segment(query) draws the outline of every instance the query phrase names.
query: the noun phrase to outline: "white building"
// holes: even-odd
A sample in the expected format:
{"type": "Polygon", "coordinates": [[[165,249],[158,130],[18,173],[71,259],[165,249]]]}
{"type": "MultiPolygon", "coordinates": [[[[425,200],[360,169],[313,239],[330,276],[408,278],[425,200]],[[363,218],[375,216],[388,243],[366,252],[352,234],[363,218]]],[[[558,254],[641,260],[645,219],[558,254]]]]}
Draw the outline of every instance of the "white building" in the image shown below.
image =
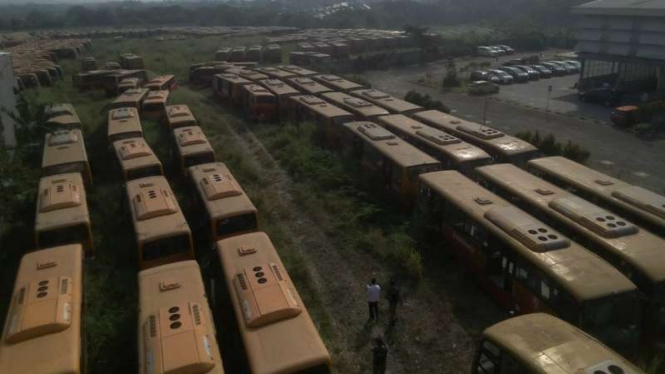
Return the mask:
{"type": "Polygon", "coordinates": [[[13,111],[16,104],[16,99],[14,89],[16,82],[13,71],[11,54],[0,52],[0,132],[2,136],[0,139],[0,144],[8,148],[12,148],[16,146],[16,142],[14,130],[15,125],[13,120],[5,113],[3,109],[13,111]]]}

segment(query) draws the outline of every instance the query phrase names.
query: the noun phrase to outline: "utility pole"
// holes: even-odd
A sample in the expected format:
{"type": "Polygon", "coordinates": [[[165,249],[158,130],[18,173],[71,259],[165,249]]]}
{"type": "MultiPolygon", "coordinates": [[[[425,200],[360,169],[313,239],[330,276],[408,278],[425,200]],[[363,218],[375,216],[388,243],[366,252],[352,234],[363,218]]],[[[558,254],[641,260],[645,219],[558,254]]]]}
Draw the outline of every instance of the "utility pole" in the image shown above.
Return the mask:
{"type": "Polygon", "coordinates": [[[486,124],[486,118],[488,106],[488,96],[490,95],[485,95],[484,105],[483,116],[483,126],[487,125],[486,124]]]}
{"type": "Polygon", "coordinates": [[[549,122],[550,116],[550,110],[549,106],[550,104],[550,100],[552,89],[552,85],[548,85],[548,89],[546,105],[547,119],[548,123],[549,122]]]}

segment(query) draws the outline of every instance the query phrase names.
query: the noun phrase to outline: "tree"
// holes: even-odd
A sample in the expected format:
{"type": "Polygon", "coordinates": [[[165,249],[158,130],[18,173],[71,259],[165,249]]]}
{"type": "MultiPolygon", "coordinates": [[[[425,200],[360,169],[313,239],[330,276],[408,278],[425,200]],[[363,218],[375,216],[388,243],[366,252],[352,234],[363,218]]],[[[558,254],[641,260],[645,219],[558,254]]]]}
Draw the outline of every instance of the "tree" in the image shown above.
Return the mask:
{"type": "Polygon", "coordinates": [[[457,87],[460,85],[460,81],[458,78],[456,65],[454,59],[448,57],[445,64],[446,68],[446,73],[442,82],[442,88],[453,87],[457,87]]]}

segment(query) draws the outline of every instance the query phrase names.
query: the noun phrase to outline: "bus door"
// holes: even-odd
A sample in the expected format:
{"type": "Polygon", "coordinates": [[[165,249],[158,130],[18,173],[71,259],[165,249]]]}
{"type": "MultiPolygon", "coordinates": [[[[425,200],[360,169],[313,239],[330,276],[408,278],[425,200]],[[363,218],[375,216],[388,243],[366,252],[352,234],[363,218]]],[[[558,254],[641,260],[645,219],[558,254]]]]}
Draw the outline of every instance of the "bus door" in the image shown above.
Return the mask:
{"type": "Polygon", "coordinates": [[[501,350],[493,344],[487,340],[484,340],[479,348],[475,366],[474,369],[473,374],[501,374],[501,350]]]}

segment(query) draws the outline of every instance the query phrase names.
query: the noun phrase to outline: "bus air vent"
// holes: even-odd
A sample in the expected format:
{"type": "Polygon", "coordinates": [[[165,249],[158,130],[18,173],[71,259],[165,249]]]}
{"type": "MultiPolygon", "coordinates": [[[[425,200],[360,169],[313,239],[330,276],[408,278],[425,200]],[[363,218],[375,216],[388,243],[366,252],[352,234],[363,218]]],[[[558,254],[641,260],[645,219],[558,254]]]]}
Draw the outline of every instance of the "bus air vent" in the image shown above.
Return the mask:
{"type": "Polygon", "coordinates": [[[55,183],[43,190],[40,196],[40,212],[44,213],[62,209],[70,208],[80,206],[82,203],[80,188],[78,185],[72,182],[61,182],[59,183],[55,183]]]}
{"type": "Polygon", "coordinates": [[[540,188],[538,188],[534,191],[541,195],[545,196],[554,194],[554,192],[552,190],[540,188]]]}
{"type": "Polygon", "coordinates": [[[190,116],[191,114],[189,110],[186,106],[178,105],[174,105],[176,106],[170,106],[168,110],[168,113],[169,117],[177,117],[190,116]]]}
{"type": "Polygon", "coordinates": [[[295,78],[294,80],[297,84],[304,85],[312,85],[316,84],[314,81],[308,78],[300,77],[302,78],[295,78]]]}
{"type": "Polygon", "coordinates": [[[264,263],[244,268],[242,273],[236,275],[235,282],[236,292],[248,327],[259,327],[277,321],[298,316],[302,311],[295,298],[288,282],[283,277],[278,265],[274,263],[264,263]],[[240,280],[244,278],[248,287],[244,288],[240,280]],[[275,268],[280,275],[278,278],[275,268]]]}
{"type": "Polygon", "coordinates": [[[112,114],[112,118],[115,120],[121,120],[125,119],[134,118],[136,115],[136,109],[132,108],[119,108],[121,109],[117,109],[113,110],[112,114]]]}
{"type": "Polygon", "coordinates": [[[490,199],[481,197],[477,197],[473,200],[480,205],[489,205],[493,203],[490,199]]]}
{"type": "Polygon", "coordinates": [[[271,93],[265,88],[261,86],[257,85],[249,85],[247,86],[250,91],[254,93],[267,94],[271,93]]]}
{"type": "Polygon", "coordinates": [[[362,95],[370,98],[371,99],[379,100],[380,99],[386,99],[390,97],[389,95],[382,92],[375,90],[371,89],[362,92],[362,95]]]}
{"type": "Polygon", "coordinates": [[[614,184],[614,182],[608,180],[604,180],[598,179],[594,182],[602,186],[609,186],[614,184]]]}
{"type": "Polygon", "coordinates": [[[365,122],[357,127],[358,131],[366,136],[370,139],[374,141],[378,141],[395,139],[395,135],[391,133],[387,130],[373,123],[369,122],[365,122]]]}
{"type": "Polygon", "coordinates": [[[149,318],[149,328],[150,334],[149,332],[150,337],[154,337],[153,338],[157,336],[157,331],[156,318],[154,315],[150,315],[149,318]]]}
{"type": "Polygon", "coordinates": [[[150,91],[146,100],[150,100],[163,99],[165,98],[165,94],[161,91],[150,91]]]}
{"type": "Polygon", "coordinates": [[[177,211],[175,202],[172,196],[165,189],[151,189],[142,191],[133,198],[133,205],[135,213],[138,220],[145,220],[159,217],[176,213],[177,211]]]}
{"type": "Polygon", "coordinates": [[[512,206],[503,206],[501,207],[495,207],[485,212],[484,216],[491,222],[532,250],[536,252],[544,252],[569,247],[571,242],[564,236],[522,211],[512,206]]]}
{"type": "MultiPolygon", "coordinates": [[[[146,337],[145,348],[153,367],[153,373],[172,373],[199,374],[208,373],[216,366],[212,355],[204,314],[199,314],[200,325],[194,319],[194,307],[199,305],[189,302],[159,309],[156,319],[156,336],[152,335],[150,331],[146,331],[146,337]]],[[[151,328],[149,319],[144,325],[144,331],[151,328]]]]}
{"type": "Polygon", "coordinates": [[[323,75],[319,77],[324,80],[329,82],[342,81],[342,78],[339,77],[334,75],[323,75]]]}
{"type": "Polygon", "coordinates": [[[487,140],[492,139],[498,138],[504,136],[502,132],[482,125],[477,123],[468,122],[457,126],[456,128],[461,131],[474,136],[478,138],[487,140]]]}
{"type": "Polygon", "coordinates": [[[461,140],[457,138],[442,131],[432,128],[427,127],[416,131],[416,134],[423,138],[442,146],[461,143],[461,140]]]}
{"type": "Polygon", "coordinates": [[[634,371],[612,360],[607,360],[586,368],[584,371],[585,374],[636,374],[634,371]]]}
{"type": "Polygon", "coordinates": [[[207,143],[205,136],[202,131],[198,128],[190,128],[179,132],[178,141],[181,147],[192,146],[192,145],[203,144],[207,143]]]}
{"type": "Polygon", "coordinates": [[[661,218],[661,219],[665,219],[665,197],[640,187],[636,186],[631,186],[619,189],[612,192],[612,196],[629,204],[644,210],[661,218]]]}
{"type": "Polygon", "coordinates": [[[6,339],[8,343],[17,343],[48,334],[56,333],[65,330],[71,325],[72,303],[71,287],[72,279],[65,277],[52,277],[33,281],[21,288],[20,292],[13,298],[8,318],[9,322],[6,339]],[[65,294],[61,292],[63,281],[67,285],[65,294]]]}
{"type": "Polygon", "coordinates": [[[130,140],[124,141],[120,147],[120,155],[123,160],[129,160],[149,156],[153,153],[147,144],[144,139],[137,139],[135,140],[130,140]]]}
{"type": "Polygon", "coordinates": [[[449,122],[452,124],[461,124],[462,122],[463,121],[456,119],[454,119],[449,122]]]}
{"type": "Polygon", "coordinates": [[[365,108],[373,106],[374,105],[370,103],[361,99],[350,97],[345,97],[343,100],[344,103],[355,108],[365,108]]]}
{"type": "Polygon", "coordinates": [[[215,173],[216,174],[211,174],[204,177],[200,180],[200,184],[208,201],[218,200],[219,199],[241,195],[242,191],[239,185],[232,178],[229,174],[225,174],[215,173]]]}
{"type": "Polygon", "coordinates": [[[304,103],[308,105],[315,105],[326,104],[327,102],[321,99],[314,96],[311,96],[307,95],[309,96],[304,96],[299,99],[304,103]]]}
{"type": "Polygon", "coordinates": [[[606,238],[616,238],[634,234],[638,232],[638,228],[624,219],[595,205],[575,196],[568,196],[553,200],[548,204],[551,208],[599,235],[606,238]]]}
{"type": "Polygon", "coordinates": [[[51,134],[48,142],[49,146],[57,146],[76,143],[78,140],[78,136],[72,131],[66,130],[61,131],[56,131],[51,134]]]}

